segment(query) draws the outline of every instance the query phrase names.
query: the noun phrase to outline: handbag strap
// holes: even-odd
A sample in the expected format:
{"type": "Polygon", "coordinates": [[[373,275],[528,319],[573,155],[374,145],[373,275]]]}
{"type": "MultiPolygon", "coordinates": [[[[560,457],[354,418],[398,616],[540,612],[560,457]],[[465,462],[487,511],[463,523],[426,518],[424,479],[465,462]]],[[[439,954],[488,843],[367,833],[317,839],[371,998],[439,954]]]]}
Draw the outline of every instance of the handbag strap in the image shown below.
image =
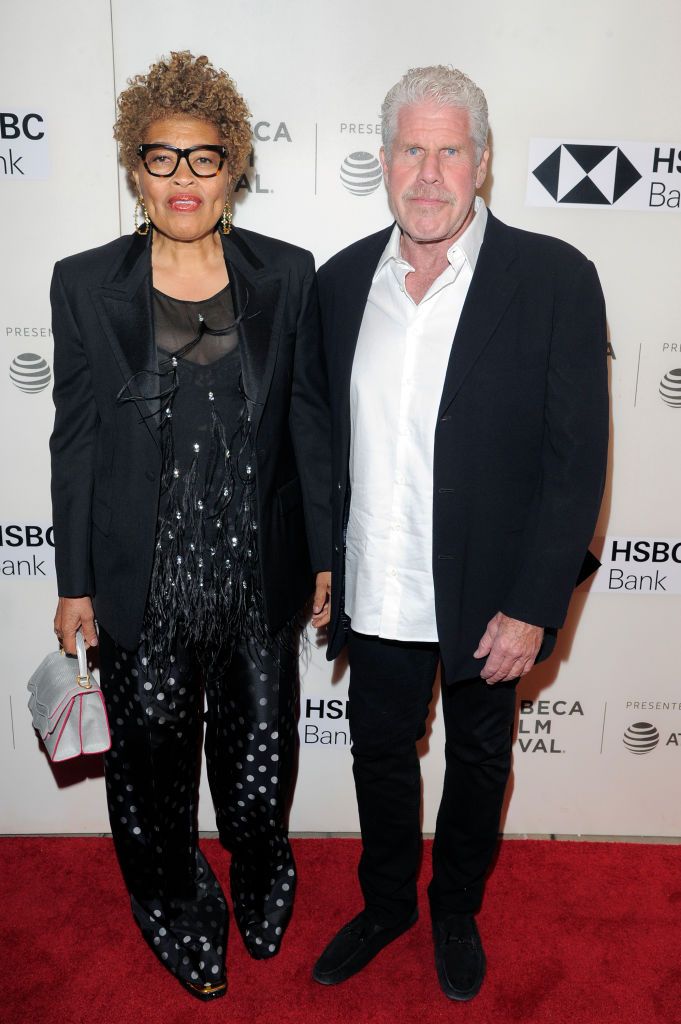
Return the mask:
{"type": "Polygon", "coordinates": [[[86,648],[82,630],[79,629],[76,633],[76,651],[78,660],[79,672],[77,679],[78,685],[85,689],[90,689],[92,685],[90,679],[87,662],[86,648]]]}

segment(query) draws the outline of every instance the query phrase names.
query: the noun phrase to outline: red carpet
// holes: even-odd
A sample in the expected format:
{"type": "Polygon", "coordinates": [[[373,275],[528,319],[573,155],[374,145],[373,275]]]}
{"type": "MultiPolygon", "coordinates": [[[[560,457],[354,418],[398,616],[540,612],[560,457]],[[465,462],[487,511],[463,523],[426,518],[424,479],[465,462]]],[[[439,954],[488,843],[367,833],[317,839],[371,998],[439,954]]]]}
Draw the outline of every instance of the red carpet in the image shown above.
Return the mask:
{"type": "MultiPolygon", "coordinates": [[[[470,1004],[451,1004],[439,991],[433,962],[425,896],[430,851],[428,843],[422,881],[420,921],[360,974],[337,988],[323,988],[310,980],[311,964],[333,933],[360,906],[354,870],[359,844],[354,840],[297,840],[295,844],[300,880],[296,910],[280,955],[272,961],[254,962],[246,955],[236,929],[232,928],[228,953],[229,987],[228,997],[206,1005],[193,1000],[154,960],[133,924],[109,839],[5,839],[0,842],[4,918],[0,1018],[3,1024],[199,1024],[203,1021],[257,1024],[428,1024],[454,1020],[472,1024],[681,1024],[681,849],[672,846],[515,841],[504,842],[479,922],[488,957],[488,977],[479,996],[470,1004]]],[[[227,857],[214,839],[202,845],[227,891],[227,857]]]]}

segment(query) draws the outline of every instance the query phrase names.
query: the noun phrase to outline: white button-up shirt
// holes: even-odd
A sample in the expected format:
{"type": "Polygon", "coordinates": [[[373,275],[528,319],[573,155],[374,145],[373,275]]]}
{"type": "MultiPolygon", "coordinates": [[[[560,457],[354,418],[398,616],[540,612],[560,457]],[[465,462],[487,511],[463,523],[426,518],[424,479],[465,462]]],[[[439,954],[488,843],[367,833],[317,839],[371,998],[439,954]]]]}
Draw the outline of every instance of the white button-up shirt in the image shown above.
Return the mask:
{"type": "Polygon", "coordinates": [[[351,427],[350,470],[351,500],[346,540],[345,609],[356,632],[407,641],[437,641],[432,563],[433,459],[437,416],[453,340],[481,246],[488,213],[482,200],[476,197],[475,216],[467,229],[447,251],[448,264],[418,305],[408,294],[404,279],[414,268],[400,255],[401,229],[396,224],[375,272],[359,334],[352,369],[350,397],[351,427]]]}

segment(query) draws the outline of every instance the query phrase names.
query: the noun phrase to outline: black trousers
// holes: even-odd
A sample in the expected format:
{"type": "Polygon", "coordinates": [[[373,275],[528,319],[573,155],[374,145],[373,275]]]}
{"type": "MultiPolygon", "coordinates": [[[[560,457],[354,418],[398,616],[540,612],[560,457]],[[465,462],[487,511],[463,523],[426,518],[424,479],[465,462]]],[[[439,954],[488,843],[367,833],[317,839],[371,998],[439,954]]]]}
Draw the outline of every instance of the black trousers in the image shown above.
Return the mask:
{"type": "MultiPolygon", "coordinates": [[[[353,766],[363,845],[359,877],[367,911],[380,923],[390,925],[404,921],[416,908],[416,882],[421,853],[420,811],[421,783],[416,743],[423,736],[439,658],[438,644],[389,641],[351,631],[348,640],[350,668],[349,718],[353,747],[353,766]]],[[[479,677],[442,686],[442,713],[446,732],[444,786],[437,819],[433,853],[433,877],[428,891],[433,918],[453,912],[474,913],[482,901],[484,879],[495,850],[502,803],[510,769],[516,681],[489,686],[479,677]]]]}
{"type": "Polygon", "coordinates": [[[157,673],[148,665],[143,643],[135,653],[123,650],[100,628],[100,675],[112,733],[112,748],[105,757],[107,797],[113,839],[137,923],[151,948],[171,972],[193,985],[215,984],[224,980],[228,914],[225,898],[212,870],[198,848],[197,807],[203,725],[204,692],[207,709],[205,743],[208,776],[221,842],[231,851],[230,886],[236,922],[249,952],[258,959],[276,954],[292,910],[296,878],[286,823],[297,737],[296,720],[298,694],[297,656],[277,643],[272,651],[239,642],[223,670],[206,673],[190,650],[176,642],[167,671],[157,673]]]}

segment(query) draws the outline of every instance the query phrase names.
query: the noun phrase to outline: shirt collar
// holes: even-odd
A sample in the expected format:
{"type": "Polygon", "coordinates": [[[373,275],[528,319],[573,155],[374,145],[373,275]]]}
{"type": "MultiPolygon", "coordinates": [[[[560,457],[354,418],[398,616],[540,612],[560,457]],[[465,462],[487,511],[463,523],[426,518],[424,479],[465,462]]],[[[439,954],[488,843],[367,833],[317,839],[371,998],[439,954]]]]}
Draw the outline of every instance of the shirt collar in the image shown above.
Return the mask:
{"type": "MultiPolygon", "coordinates": [[[[474,272],[484,236],[487,220],[487,209],[483,199],[477,195],[474,202],[475,213],[473,219],[462,235],[451,245],[447,252],[447,257],[450,265],[456,265],[460,259],[459,254],[463,254],[471,269],[471,273],[474,272]]],[[[387,244],[379,260],[373,279],[375,281],[381,273],[384,267],[392,261],[401,265],[407,270],[413,270],[410,264],[401,256],[401,230],[396,222],[387,244]]]]}

